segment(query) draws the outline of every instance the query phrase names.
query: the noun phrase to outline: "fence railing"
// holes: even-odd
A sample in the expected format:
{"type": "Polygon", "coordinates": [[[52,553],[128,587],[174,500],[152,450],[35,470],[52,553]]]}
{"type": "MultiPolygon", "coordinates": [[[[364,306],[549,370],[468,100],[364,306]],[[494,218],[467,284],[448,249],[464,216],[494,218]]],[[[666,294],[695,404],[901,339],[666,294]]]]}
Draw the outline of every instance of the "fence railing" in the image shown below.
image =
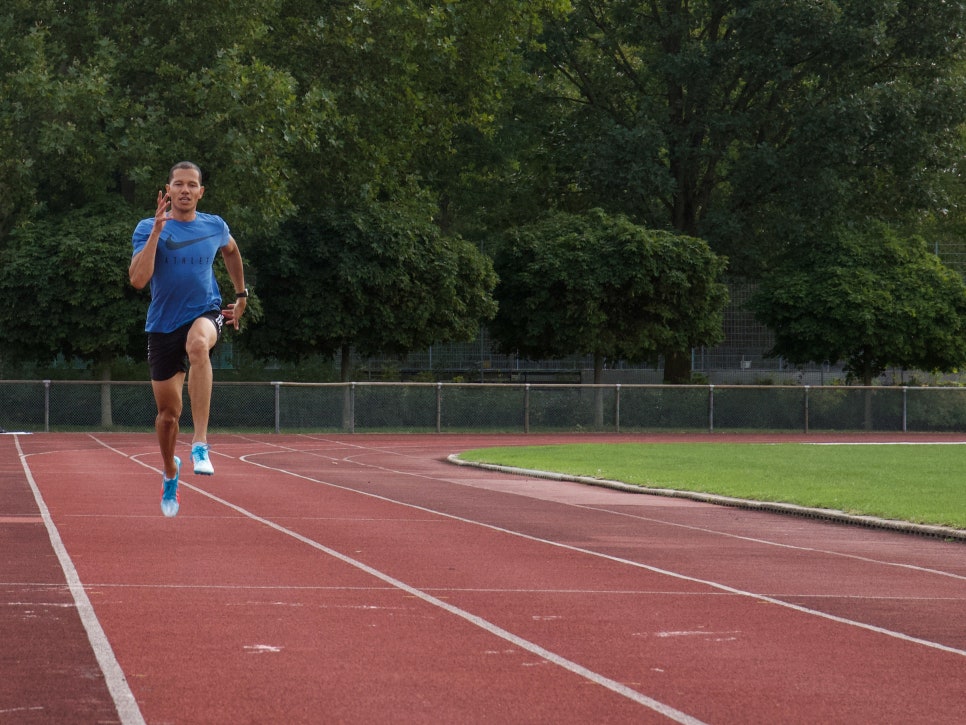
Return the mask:
{"type": "MultiPolygon", "coordinates": [[[[808,431],[966,432],[966,387],[903,387],[702,385],[698,386],[420,383],[271,383],[214,383],[210,430],[266,432],[323,431],[352,433],[390,431],[419,432],[495,432],[808,431]]],[[[0,381],[0,429],[11,431],[153,430],[156,408],[148,382],[48,381],[0,381]]],[[[190,404],[185,392],[182,428],[191,428],[190,404]]]]}

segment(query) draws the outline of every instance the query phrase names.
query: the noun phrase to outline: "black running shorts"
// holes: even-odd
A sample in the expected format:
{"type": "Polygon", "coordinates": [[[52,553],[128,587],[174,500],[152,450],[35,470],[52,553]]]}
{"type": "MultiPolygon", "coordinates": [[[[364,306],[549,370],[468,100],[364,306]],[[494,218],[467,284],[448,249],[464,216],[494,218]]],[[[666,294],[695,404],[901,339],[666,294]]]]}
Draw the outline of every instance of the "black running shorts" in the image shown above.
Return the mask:
{"type": "MultiPolygon", "coordinates": [[[[187,335],[194,322],[190,322],[170,333],[148,333],[148,362],[152,381],[163,381],[168,380],[179,373],[186,373],[188,369],[188,360],[186,348],[187,335]]],[[[218,337],[220,340],[224,321],[223,315],[218,311],[212,311],[200,316],[210,320],[216,329],[218,337]]]]}

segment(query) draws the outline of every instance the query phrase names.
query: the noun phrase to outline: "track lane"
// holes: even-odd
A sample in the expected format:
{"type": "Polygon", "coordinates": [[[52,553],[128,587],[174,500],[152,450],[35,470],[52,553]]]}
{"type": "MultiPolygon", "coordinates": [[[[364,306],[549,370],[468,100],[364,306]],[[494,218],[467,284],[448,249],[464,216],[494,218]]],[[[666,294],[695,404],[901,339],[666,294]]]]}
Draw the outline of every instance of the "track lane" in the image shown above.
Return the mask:
{"type": "MultiPolygon", "coordinates": [[[[468,630],[397,588],[379,586],[353,563],[307,553],[305,541],[280,545],[277,531],[251,518],[258,517],[484,620],[683,712],[718,723],[770,719],[837,722],[875,715],[878,722],[921,721],[950,714],[947,697],[962,702],[962,689],[935,690],[963,667],[955,653],[926,653],[914,641],[883,644],[880,633],[845,631],[841,624],[713,588],[629,565],[669,558],[676,572],[708,568],[740,581],[750,569],[771,582],[790,563],[806,561],[815,553],[783,551],[783,563],[766,565],[765,545],[746,540],[717,558],[697,555],[720,547],[721,535],[655,523],[656,514],[705,514],[707,504],[654,502],[645,517],[625,514],[630,502],[601,508],[577,504],[585,488],[556,484],[564,503],[513,491],[509,477],[468,475],[440,461],[441,451],[454,452],[448,437],[406,437],[391,451],[391,441],[356,437],[325,441],[297,438],[286,447],[305,447],[305,452],[280,451],[278,437],[218,441],[215,479],[185,479],[243,512],[187,488],[180,517],[168,523],[157,514],[156,475],[138,462],[151,460],[143,439],[107,436],[108,444],[129,457],[123,466],[107,463],[101,455],[70,455],[78,471],[109,470],[137,486],[109,483],[119,502],[114,516],[87,510],[55,482],[58,466],[51,466],[49,488],[68,505],[58,511],[66,539],[77,543],[79,565],[115,646],[146,712],[166,713],[166,689],[186,693],[194,714],[216,714],[229,696],[228,714],[241,715],[267,705],[298,720],[309,712],[339,712],[346,721],[388,711],[410,715],[413,722],[430,721],[430,713],[480,720],[514,711],[526,722],[624,721],[644,717],[640,706],[574,683],[574,673],[523,657],[519,648],[494,646],[492,633],[468,630]],[[268,612],[278,641],[244,641],[242,624],[259,632],[259,612],[268,612]],[[276,673],[294,683],[284,703],[268,693],[276,673]],[[215,655],[225,659],[225,678],[245,686],[216,684],[209,665],[215,655]],[[152,642],[150,658],[124,643],[139,639],[152,642]],[[139,544],[144,538],[166,543],[167,557],[139,544]],[[384,635],[376,649],[365,648],[371,628],[384,635]],[[112,543],[121,551],[109,565],[101,552],[112,543]],[[327,672],[326,678],[308,678],[298,668],[327,672]],[[291,472],[257,470],[250,460],[291,472]],[[326,655],[326,642],[336,642],[337,657],[326,655]],[[308,631],[317,617],[322,635],[308,631]],[[480,681],[494,685],[481,696],[480,681]],[[593,692],[591,709],[580,709],[593,692]]],[[[795,591],[811,607],[818,596],[800,576],[795,591]]],[[[962,603],[962,587],[954,579],[947,601],[962,603]]],[[[827,578],[833,582],[852,578],[845,572],[827,578]]],[[[877,573],[861,589],[883,580],[877,573]]]]}

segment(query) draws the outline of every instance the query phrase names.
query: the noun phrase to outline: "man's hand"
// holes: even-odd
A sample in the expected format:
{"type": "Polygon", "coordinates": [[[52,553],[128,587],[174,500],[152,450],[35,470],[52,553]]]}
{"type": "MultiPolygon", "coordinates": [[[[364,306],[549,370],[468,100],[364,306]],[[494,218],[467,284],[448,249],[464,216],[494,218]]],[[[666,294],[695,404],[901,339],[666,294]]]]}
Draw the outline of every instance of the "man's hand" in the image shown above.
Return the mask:
{"type": "Polygon", "coordinates": [[[158,194],[156,214],[154,218],[154,228],[160,230],[169,218],[170,200],[169,194],[165,191],[159,190],[158,194]]]}
{"type": "Polygon", "coordinates": [[[247,305],[247,299],[243,297],[237,299],[234,303],[230,303],[227,308],[222,310],[222,314],[228,324],[232,325],[235,330],[239,330],[240,319],[244,312],[247,305]]]}
{"type": "Polygon", "coordinates": [[[154,273],[155,256],[163,227],[169,217],[170,196],[164,191],[158,190],[157,205],[152,231],[142,248],[133,256],[129,268],[129,280],[136,289],[142,289],[148,284],[154,273]]]}

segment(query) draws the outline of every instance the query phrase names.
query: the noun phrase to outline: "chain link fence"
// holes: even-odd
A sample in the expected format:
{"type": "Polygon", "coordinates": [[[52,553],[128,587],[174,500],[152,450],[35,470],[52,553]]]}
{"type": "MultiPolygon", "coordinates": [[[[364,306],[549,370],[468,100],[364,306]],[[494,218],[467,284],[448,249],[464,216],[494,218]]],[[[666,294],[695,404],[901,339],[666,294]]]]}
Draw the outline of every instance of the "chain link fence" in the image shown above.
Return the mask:
{"type": "MultiPolygon", "coordinates": [[[[268,383],[214,383],[209,429],[229,432],[504,432],[515,433],[548,432],[870,431],[893,432],[966,432],[966,387],[755,386],[751,385],[716,386],[405,383],[268,383]]],[[[156,410],[149,382],[0,381],[0,431],[152,431],[156,410]]],[[[191,428],[190,405],[185,391],[182,428],[191,428]]]]}

